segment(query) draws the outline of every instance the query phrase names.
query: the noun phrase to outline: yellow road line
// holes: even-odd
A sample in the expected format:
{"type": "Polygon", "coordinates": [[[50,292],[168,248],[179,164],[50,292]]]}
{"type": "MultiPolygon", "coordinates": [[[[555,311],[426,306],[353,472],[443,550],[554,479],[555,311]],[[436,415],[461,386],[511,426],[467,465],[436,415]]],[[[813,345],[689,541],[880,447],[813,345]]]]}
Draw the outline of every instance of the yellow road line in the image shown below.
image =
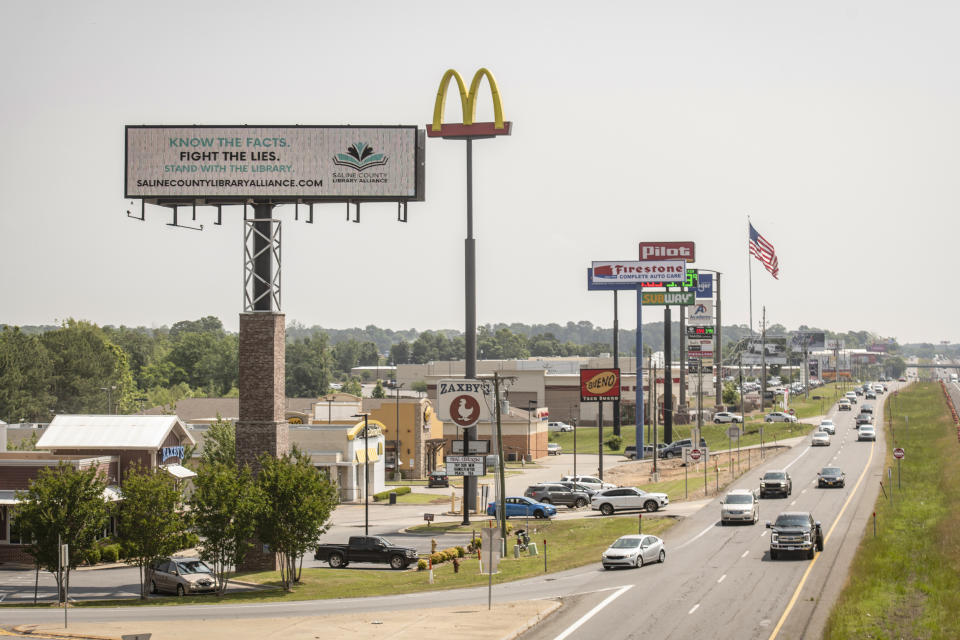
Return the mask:
{"type": "MultiPolygon", "coordinates": [[[[774,640],[778,634],[795,604],[806,581],[814,565],[819,558],[822,552],[816,554],[803,575],[800,582],[790,600],[784,612],[769,637],[769,640],[774,640]]],[[[824,539],[824,544],[826,544],[834,530],[839,523],[843,514],[849,505],[869,470],[874,452],[876,441],[871,444],[870,454],[864,470],[859,478],[850,495],[845,502],[833,524],[824,539]]]]}

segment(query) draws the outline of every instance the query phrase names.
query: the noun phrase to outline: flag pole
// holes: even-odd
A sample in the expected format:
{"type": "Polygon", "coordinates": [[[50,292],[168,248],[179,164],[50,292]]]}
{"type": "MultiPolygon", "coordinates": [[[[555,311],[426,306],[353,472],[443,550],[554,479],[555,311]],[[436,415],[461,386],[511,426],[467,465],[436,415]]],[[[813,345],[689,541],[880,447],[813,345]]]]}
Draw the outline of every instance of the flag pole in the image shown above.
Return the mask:
{"type": "Polygon", "coordinates": [[[750,251],[750,228],[751,224],[749,214],[748,217],[748,249],[747,253],[748,261],[748,277],[749,299],[749,318],[751,335],[753,335],[752,303],[752,263],[750,251]]]}

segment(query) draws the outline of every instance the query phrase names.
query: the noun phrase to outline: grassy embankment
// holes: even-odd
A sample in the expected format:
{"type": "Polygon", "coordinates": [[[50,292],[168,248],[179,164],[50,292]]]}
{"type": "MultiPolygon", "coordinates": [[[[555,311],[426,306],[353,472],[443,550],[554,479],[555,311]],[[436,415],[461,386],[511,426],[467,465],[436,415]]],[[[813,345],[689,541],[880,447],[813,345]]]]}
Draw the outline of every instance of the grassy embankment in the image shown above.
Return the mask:
{"type": "Polygon", "coordinates": [[[827,639],[867,638],[960,638],[960,520],[960,449],[956,429],[939,385],[935,383],[913,384],[894,399],[891,393],[886,398],[888,412],[893,402],[893,435],[886,423],[888,449],[885,455],[885,468],[893,468],[892,488],[884,485],[887,496],[881,494],[876,505],[877,535],[873,536],[871,523],[853,561],[850,579],[831,613],[824,635],[827,639]],[[904,447],[906,455],[903,461],[901,487],[897,487],[897,466],[892,454],[892,446],[904,447]],[[888,500],[892,489],[893,504],[888,500]]]}

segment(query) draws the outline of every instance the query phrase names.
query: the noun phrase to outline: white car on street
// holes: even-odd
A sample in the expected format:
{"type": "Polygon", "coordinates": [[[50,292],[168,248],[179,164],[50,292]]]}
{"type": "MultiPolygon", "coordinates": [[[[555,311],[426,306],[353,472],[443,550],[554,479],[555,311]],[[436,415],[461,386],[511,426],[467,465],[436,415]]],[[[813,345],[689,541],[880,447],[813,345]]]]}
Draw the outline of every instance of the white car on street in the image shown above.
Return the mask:
{"type": "Polygon", "coordinates": [[[575,429],[573,426],[568,424],[561,421],[554,421],[552,422],[548,422],[548,431],[555,432],[571,432],[575,429]]]}
{"type": "Polygon", "coordinates": [[[742,415],[736,414],[729,412],[716,412],[713,417],[713,421],[718,424],[723,423],[743,423],[743,419],[742,415]]]}
{"type": "Polygon", "coordinates": [[[876,439],[876,434],[874,426],[869,424],[864,424],[859,426],[858,431],[858,435],[857,440],[862,441],[866,440],[875,441],[876,439]]]}
{"type": "Polygon", "coordinates": [[[745,522],[751,524],[757,523],[759,519],[759,505],[758,494],[756,490],[739,489],[729,492],[721,502],[721,525],[725,526],[728,522],[745,522]]]}
{"type": "Polygon", "coordinates": [[[619,487],[598,492],[591,499],[591,510],[598,510],[604,515],[612,515],[615,511],[631,509],[643,509],[652,513],[669,504],[669,499],[666,493],[659,493],[647,492],[634,487],[619,487]]]}
{"type": "Polygon", "coordinates": [[[814,433],[812,437],[811,446],[830,446],[831,442],[830,435],[827,431],[819,430],[814,433]]]}
{"type": "Polygon", "coordinates": [[[798,421],[797,417],[784,412],[772,412],[765,415],[765,421],[769,423],[776,422],[794,423],[798,421]]]}
{"type": "Polygon", "coordinates": [[[655,536],[638,534],[630,534],[618,538],[602,555],[602,564],[605,570],[618,566],[627,567],[639,567],[647,563],[657,562],[664,563],[666,554],[663,540],[655,536]]]}

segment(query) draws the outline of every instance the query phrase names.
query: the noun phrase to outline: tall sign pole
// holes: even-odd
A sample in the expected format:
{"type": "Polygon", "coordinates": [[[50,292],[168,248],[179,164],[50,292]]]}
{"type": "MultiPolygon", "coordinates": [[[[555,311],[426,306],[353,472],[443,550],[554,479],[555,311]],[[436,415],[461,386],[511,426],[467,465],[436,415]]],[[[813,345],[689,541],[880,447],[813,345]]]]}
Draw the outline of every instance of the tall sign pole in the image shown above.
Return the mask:
{"type": "MultiPolygon", "coordinates": [[[[476,241],[473,235],[473,197],[472,144],[473,140],[511,134],[512,123],[503,120],[502,106],[498,86],[492,73],[482,67],[474,75],[468,91],[461,75],[455,69],[448,69],[442,78],[436,98],[432,122],[427,131],[428,137],[466,140],[466,178],[467,236],[465,240],[465,379],[476,379],[476,241]],[[481,82],[486,77],[492,95],[495,122],[474,123],[477,97],[481,82]],[[446,95],[451,81],[456,81],[461,103],[463,119],[462,123],[443,123],[446,95]]],[[[463,485],[464,525],[469,524],[469,510],[475,507],[477,482],[475,477],[465,476],[463,485]]],[[[464,429],[463,434],[465,453],[469,451],[469,442],[477,437],[476,426],[464,429]]]]}
{"type": "MultiPolygon", "coordinates": [[[[619,370],[619,336],[618,313],[618,290],[613,290],[614,302],[613,340],[613,367],[619,370]]],[[[620,402],[619,397],[613,403],[613,433],[619,437],[621,434],[621,425],[620,402]]]]}
{"type": "MultiPolygon", "coordinates": [[[[663,413],[664,442],[672,442],[673,414],[672,355],[672,323],[670,306],[666,306],[664,310],[664,395],[663,413]]],[[[683,307],[681,307],[681,317],[683,314],[683,307]]]]}
{"type": "Polygon", "coordinates": [[[715,393],[715,405],[720,405],[722,402],[722,379],[723,375],[722,344],[721,300],[721,291],[720,287],[721,273],[716,271],[714,281],[716,298],[715,311],[715,353],[714,357],[715,393]]]}

